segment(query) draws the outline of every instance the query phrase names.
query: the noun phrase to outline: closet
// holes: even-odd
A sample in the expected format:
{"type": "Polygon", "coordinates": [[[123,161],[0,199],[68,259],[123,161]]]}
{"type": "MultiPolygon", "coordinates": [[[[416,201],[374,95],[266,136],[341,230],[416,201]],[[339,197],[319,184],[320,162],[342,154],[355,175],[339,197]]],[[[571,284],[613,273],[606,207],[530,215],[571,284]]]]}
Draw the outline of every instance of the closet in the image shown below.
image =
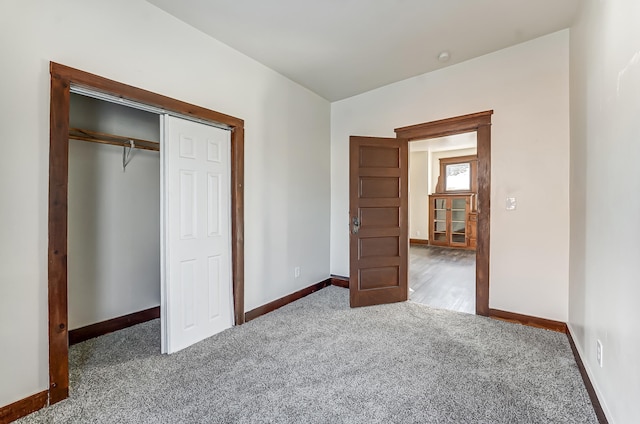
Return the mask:
{"type": "Polygon", "coordinates": [[[155,307],[160,306],[160,123],[158,114],[148,112],[72,93],[70,99],[69,130],[68,227],[68,309],[69,329],[72,330],[155,307]]]}

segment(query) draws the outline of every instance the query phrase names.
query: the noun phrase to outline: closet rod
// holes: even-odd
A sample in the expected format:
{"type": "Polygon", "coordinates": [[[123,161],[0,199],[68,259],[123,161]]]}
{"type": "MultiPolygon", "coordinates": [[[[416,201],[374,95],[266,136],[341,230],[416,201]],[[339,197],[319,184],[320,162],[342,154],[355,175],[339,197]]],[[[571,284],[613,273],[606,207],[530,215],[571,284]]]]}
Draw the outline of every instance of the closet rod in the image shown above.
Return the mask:
{"type": "Polygon", "coordinates": [[[159,151],[160,149],[160,143],[141,139],[126,137],[103,133],[76,128],[69,128],[69,138],[71,139],[119,146],[121,147],[129,144],[131,140],[135,143],[135,148],[144,150],[159,151]]]}

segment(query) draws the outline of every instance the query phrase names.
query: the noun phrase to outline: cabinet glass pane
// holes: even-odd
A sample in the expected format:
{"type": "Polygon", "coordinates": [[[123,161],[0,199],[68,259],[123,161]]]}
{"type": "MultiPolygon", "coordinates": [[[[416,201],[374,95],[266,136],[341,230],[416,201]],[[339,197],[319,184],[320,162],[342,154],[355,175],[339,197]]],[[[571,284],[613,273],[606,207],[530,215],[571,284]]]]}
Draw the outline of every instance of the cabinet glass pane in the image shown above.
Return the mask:
{"type": "Polygon", "coordinates": [[[435,209],[446,209],[446,199],[435,199],[435,209]]]}
{"type": "Polygon", "coordinates": [[[436,210],[435,213],[435,219],[438,220],[446,220],[446,210],[436,210]]]}
{"type": "Polygon", "coordinates": [[[452,232],[461,233],[463,233],[464,235],[466,227],[465,222],[454,221],[453,220],[451,224],[452,228],[452,232]]]}
{"type": "Polygon", "coordinates": [[[465,211],[454,210],[453,212],[452,210],[452,220],[457,221],[465,221],[465,215],[466,215],[465,211]]]}
{"type": "Polygon", "coordinates": [[[466,242],[465,237],[465,235],[456,234],[452,234],[452,240],[450,240],[454,243],[464,243],[466,242]]]}
{"type": "Polygon", "coordinates": [[[446,221],[435,221],[434,226],[434,230],[443,232],[446,231],[446,221]]]}
{"type": "Polygon", "coordinates": [[[435,233],[434,236],[434,240],[437,241],[447,241],[446,234],[444,233],[435,233]]]}
{"type": "Polygon", "coordinates": [[[462,209],[462,210],[466,209],[466,200],[463,198],[455,198],[457,199],[452,199],[452,209],[462,209]]]}

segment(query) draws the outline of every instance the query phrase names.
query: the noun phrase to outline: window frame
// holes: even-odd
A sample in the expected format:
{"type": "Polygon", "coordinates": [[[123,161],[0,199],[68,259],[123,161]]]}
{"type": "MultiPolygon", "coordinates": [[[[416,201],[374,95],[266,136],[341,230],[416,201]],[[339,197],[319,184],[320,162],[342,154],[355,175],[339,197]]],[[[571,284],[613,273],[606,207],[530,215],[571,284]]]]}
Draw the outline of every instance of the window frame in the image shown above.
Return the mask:
{"type": "Polygon", "coordinates": [[[478,160],[477,155],[469,155],[465,156],[442,158],[439,159],[440,165],[440,173],[436,189],[436,193],[440,194],[477,193],[477,166],[478,160]],[[469,162],[470,168],[470,190],[446,190],[446,178],[447,180],[446,171],[446,167],[449,165],[464,164],[469,162]]]}

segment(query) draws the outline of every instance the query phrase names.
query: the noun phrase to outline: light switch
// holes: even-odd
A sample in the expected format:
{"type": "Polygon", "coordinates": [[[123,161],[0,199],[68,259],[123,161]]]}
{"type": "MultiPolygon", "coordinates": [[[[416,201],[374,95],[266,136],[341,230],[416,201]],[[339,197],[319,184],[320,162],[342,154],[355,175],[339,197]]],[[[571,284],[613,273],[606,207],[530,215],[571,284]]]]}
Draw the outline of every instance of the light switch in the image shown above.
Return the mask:
{"type": "Polygon", "coordinates": [[[517,203],[516,198],[514,197],[507,197],[506,200],[506,210],[507,210],[511,211],[516,209],[517,203]]]}

